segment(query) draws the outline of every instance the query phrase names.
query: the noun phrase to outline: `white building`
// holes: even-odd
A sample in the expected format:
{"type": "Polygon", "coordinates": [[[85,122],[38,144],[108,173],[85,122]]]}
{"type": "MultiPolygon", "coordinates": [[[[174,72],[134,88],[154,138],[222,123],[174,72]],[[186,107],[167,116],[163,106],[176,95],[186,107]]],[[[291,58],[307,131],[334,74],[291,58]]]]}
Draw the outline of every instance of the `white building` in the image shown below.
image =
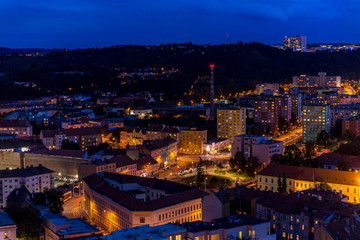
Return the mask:
{"type": "Polygon", "coordinates": [[[18,169],[10,170],[8,169],[4,170],[0,170],[0,207],[2,208],[6,207],[6,203],[8,195],[15,189],[19,188],[23,185],[32,193],[43,192],[44,190],[52,188],[52,177],[53,171],[46,168],[41,165],[37,167],[29,167],[18,169]]]}
{"type": "Polygon", "coordinates": [[[283,142],[281,141],[269,140],[268,137],[263,136],[249,135],[240,135],[234,137],[234,142],[231,149],[231,156],[234,157],[237,152],[241,152],[247,157],[253,156],[258,158],[260,163],[270,164],[271,156],[275,154],[283,154],[283,142]]]}
{"type": "Polygon", "coordinates": [[[0,240],[16,240],[16,231],[17,227],[13,220],[9,217],[7,213],[3,212],[0,212],[0,240]]]}

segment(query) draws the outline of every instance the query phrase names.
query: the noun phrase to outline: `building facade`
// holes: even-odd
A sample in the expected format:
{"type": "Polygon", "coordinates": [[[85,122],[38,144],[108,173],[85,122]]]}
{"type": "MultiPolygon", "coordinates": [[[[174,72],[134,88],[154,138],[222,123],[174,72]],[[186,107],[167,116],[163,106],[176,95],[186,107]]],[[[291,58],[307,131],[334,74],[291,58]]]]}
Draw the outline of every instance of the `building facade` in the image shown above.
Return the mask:
{"type": "Polygon", "coordinates": [[[327,76],[326,72],[320,72],[319,71],[318,76],[308,76],[304,75],[296,76],[293,77],[293,87],[296,88],[317,88],[321,89],[334,88],[340,88],[341,86],[341,76],[327,76]]]}
{"type": "Polygon", "coordinates": [[[179,153],[184,154],[203,154],[203,148],[204,144],[207,140],[207,130],[199,130],[195,128],[191,128],[189,129],[180,131],[179,152],[179,153]]]}
{"type": "Polygon", "coordinates": [[[318,134],[322,131],[330,132],[330,106],[328,105],[306,105],[304,106],[303,107],[303,114],[302,118],[303,128],[303,141],[304,143],[310,141],[316,141],[318,134]]]}
{"type": "Polygon", "coordinates": [[[302,35],[294,37],[285,36],[284,39],[284,46],[293,50],[294,51],[305,51],[306,49],[306,40],[307,40],[306,36],[302,35]]]}
{"type": "Polygon", "coordinates": [[[202,220],[201,210],[202,208],[201,199],[206,193],[197,189],[192,189],[186,186],[180,184],[153,178],[144,178],[127,175],[122,175],[104,172],[102,175],[92,175],[84,179],[84,195],[85,199],[84,204],[86,214],[95,224],[99,226],[107,232],[131,227],[135,227],[145,225],[156,226],[168,223],[173,223],[177,222],[181,223],[202,220]]]}
{"type": "Polygon", "coordinates": [[[220,138],[228,138],[230,141],[230,143],[233,143],[234,139],[235,136],[239,135],[246,134],[246,110],[242,108],[238,109],[234,108],[227,109],[229,108],[218,108],[217,111],[217,137],[220,138]]]}

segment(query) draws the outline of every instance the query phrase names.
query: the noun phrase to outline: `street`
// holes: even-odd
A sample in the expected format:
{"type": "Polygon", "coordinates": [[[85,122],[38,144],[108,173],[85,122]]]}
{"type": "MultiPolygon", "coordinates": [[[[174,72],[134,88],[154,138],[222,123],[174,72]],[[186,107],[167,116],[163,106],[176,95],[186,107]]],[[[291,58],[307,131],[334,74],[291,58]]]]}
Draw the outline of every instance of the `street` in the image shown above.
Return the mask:
{"type": "Polygon", "coordinates": [[[284,142],[284,146],[290,145],[296,143],[300,141],[302,137],[302,127],[301,127],[294,129],[285,134],[278,137],[271,139],[274,140],[282,141],[284,142]]]}
{"type": "Polygon", "coordinates": [[[80,218],[84,216],[85,216],[82,205],[82,197],[72,197],[64,203],[63,208],[64,208],[63,215],[69,218],[80,218]]]}

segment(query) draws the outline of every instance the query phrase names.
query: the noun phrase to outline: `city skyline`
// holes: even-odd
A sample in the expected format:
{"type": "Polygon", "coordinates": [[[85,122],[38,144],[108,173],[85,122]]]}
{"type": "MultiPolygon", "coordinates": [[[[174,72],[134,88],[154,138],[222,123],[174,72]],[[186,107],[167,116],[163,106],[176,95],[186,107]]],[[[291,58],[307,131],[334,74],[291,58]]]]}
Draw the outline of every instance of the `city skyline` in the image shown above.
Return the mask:
{"type": "Polygon", "coordinates": [[[264,0],[255,2],[249,1],[214,0],[208,1],[169,1],[159,0],[151,2],[141,0],[135,1],[107,1],[105,5],[102,1],[70,1],[66,0],[61,2],[53,1],[33,1],[29,2],[17,1],[3,1],[0,5],[1,21],[3,29],[0,39],[0,46],[12,48],[82,48],[132,44],[149,45],[177,42],[192,42],[196,44],[219,44],[226,43],[226,34],[229,34],[229,42],[234,43],[239,41],[250,42],[262,42],[266,44],[282,44],[284,36],[308,35],[308,43],[322,43],[333,42],[356,43],[359,37],[354,30],[359,23],[360,19],[356,16],[360,5],[354,1],[349,1],[346,5],[337,0],[324,2],[311,0],[304,3],[295,0],[289,1],[286,5],[281,1],[273,1],[269,3],[264,0]]]}

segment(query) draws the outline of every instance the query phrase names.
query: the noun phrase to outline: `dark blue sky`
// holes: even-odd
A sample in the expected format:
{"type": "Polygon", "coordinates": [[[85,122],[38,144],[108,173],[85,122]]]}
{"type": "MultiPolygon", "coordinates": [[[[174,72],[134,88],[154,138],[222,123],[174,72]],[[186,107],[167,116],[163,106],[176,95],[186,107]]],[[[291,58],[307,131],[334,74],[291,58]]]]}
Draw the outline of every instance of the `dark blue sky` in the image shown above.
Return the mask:
{"type": "Polygon", "coordinates": [[[213,44],[225,43],[227,32],[231,42],[245,41],[244,42],[256,41],[270,44],[281,43],[284,35],[308,35],[308,43],[327,42],[339,42],[360,43],[360,0],[354,0],[0,0],[0,46],[15,48],[35,47],[48,48],[75,48],[100,47],[121,44],[156,44],[172,42],[215,43],[213,44]]]}

